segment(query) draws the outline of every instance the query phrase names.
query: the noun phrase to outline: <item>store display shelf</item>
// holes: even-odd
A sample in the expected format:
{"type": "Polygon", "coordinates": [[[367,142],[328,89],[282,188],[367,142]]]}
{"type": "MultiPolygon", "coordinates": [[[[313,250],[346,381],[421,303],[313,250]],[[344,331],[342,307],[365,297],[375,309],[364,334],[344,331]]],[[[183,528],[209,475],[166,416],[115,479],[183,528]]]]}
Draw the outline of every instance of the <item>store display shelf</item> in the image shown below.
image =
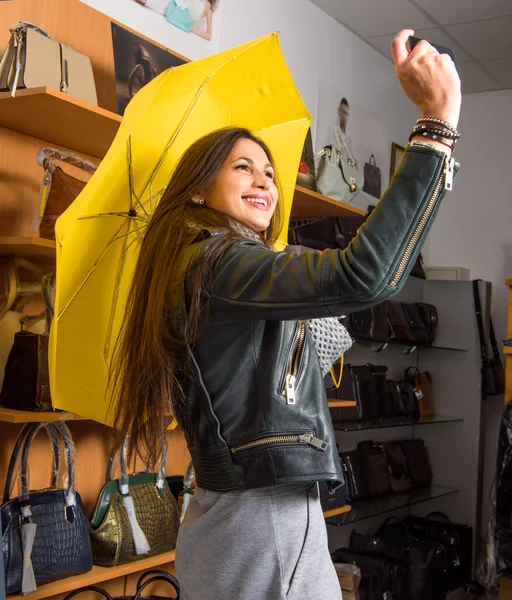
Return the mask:
{"type": "Polygon", "coordinates": [[[346,432],[385,428],[426,425],[442,423],[462,422],[464,418],[442,415],[434,415],[432,416],[425,416],[418,419],[397,417],[386,418],[362,421],[353,421],[333,422],[334,430],[346,432]]]}
{"type": "Polygon", "coordinates": [[[506,354],[512,355],[512,346],[504,346],[503,349],[503,353],[506,354]]]}
{"type": "Polygon", "coordinates": [[[347,513],[351,511],[351,507],[350,505],[346,505],[344,506],[330,509],[323,512],[325,518],[328,518],[347,513]]]}
{"type": "Polygon", "coordinates": [[[11,409],[0,406],[0,422],[17,423],[33,423],[49,422],[73,420],[87,420],[85,418],[66,411],[46,411],[36,412],[11,409]]]}
{"type": "Polygon", "coordinates": [[[85,102],[49,87],[38,87],[18,90],[14,99],[9,92],[0,93],[0,126],[82,153],[95,157],[102,158],[106,153],[115,136],[123,117],[112,112],[85,102]]]}
{"type": "Polygon", "coordinates": [[[321,217],[365,215],[364,211],[344,202],[337,201],[333,199],[298,185],[296,185],[291,212],[291,218],[308,217],[321,217]]]}
{"type": "Polygon", "coordinates": [[[0,237],[0,257],[18,257],[23,258],[37,262],[54,262],[56,255],[56,242],[51,240],[37,237],[21,237],[0,237]]]}
{"type": "Polygon", "coordinates": [[[351,503],[351,511],[328,519],[327,524],[340,527],[371,517],[376,516],[413,505],[451,494],[458,493],[457,489],[445,486],[437,485],[433,485],[429,487],[417,489],[406,493],[390,494],[365,500],[358,501],[351,503]]]}
{"type": "Polygon", "coordinates": [[[328,400],[328,404],[329,408],[355,407],[357,405],[357,401],[341,400],[328,400]]]}
{"type": "Polygon", "coordinates": [[[163,565],[173,562],[175,558],[175,550],[163,554],[114,567],[107,567],[93,566],[92,570],[86,573],[74,576],[51,583],[39,586],[37,590],[26,596],[22,595],[15,595],[9,596],[9,600],[22,600],[25,598],[32,600],[37,600],[68,592],[83,586],[97,584],[102,582],[163,565]]]}
{"type": "Polygon", "coordinates": [[[376,342],[369,340],[356,339],[354,344],[370,347],[376,352],[381,352],[387,349],[397,349],[401,351],[405,354],[410,354],[418,350],[441,350],[457,352],[468,352],[467,348],[458,347],[450,345],[433,344],[433,345],[400,342],[391,340],[387,342],[376,342]]]}

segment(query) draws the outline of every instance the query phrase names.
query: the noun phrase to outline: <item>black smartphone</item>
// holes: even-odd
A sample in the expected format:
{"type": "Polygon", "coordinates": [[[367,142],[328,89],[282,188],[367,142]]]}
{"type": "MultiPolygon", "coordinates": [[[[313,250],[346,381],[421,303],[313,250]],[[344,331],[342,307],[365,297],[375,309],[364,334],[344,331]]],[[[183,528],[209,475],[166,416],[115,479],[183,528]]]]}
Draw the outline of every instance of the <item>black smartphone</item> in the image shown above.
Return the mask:
{"type": "MultiPolygon", "coordinates": [[[[432,42],[427,42],[430,44],[441,54],[448,54],[455,64],[455,56],[453,52],[450,48],[439,45],[432,42]]],[[[411,35],[408,39],[411,51],[421,39],[411,35]]]]}

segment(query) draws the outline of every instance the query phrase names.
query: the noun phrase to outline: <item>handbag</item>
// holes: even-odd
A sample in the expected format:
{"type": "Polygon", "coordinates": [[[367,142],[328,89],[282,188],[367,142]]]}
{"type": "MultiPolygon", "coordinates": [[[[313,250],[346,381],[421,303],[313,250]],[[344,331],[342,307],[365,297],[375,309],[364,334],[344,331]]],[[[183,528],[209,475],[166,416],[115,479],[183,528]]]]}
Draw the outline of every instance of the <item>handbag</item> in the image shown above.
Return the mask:
{"type": "Polygon", "coordinates": [[[354,160],[350,157],[348,152],[342,153],[327,147],[315,154],[315,160],[317,177],[316,182],[317,189],[319,193],[332,199],[342,202],[351,202],[357,194],[361,191],[363,184],[363,176],[357,168],[354,160]]]}
{"type": "Polygon", "coordinates": [[[345,452],[340,453],[340,458],[345,477],[346,486],[346,499],[351,502],[371,497],[371,493],[366,478],[361,460],[360,453],[356,450],[345,452]]]}
{"type": "Polygon", "coordinates": [[[56,41],[46,32],[37,26],[26,22],[20,21],[10,30],[11,36],[0,62],[0,91],[11,91],[13,97],[17,89],[40,87],[50,87],[97,106],[97,97],[93,73],[90,58],[56,41]]]}
{"type": "Polygon", "coordinates": [[[341,359],[334,363],[329,373],[325,376],[324,381],[328,400],[349,401],[355,402],[357,406],[339,407],[329,407],[332,422],[349,421],[358,421],[362,418],[361,406],[355,392],[354,383],[351,372],[351,364],[345,364],[341,367],[342,361],[341,359]]]}
{"type": "Polygon", "coordinates": [[[381,194],[381,174],[380,170],[377,166],[374,154],[371,154],[369,161],[365,163],[364,168],[364,182],[363,191],[375,197],[380,198],[381,194]]]}
{"type": "Polygon", "coordinates": [[[426,328],[417,306],[414,304],[388,300],[386,303],[388,313],[389,333],[389,340],[397,342],[426,345],[428,341],[426,328]]]}
{"type": "MultiPolygon", "coordinates": [[[[22,330],[14,334],[14,341],[9,353],[6,363],[2,388],[0,394],[0,404],[10,409],[33,411],[49,411],[53,410],[50,392],[48,353],[48,333],[39,334],[24,330],[25,322],[34,319],[31,317],[21,318],[22,330]]],[[[53,316],[55,278],[53,273],[42,276],[42,290],[45,303],[46,331],[49,331],[51,320],[53,316]]]]}
{"type": "Polygon", "coordinates": [[[166,8],[165,17],[168,22],[178,28],[190,34],[193,25],[191,16],[188,8],[181,8],[175,0],[171,0],[166,8]]]}
{"type": "Polygon", "coordinates": [[[376,381],[373,365],[369,364],[361,366],[351,366],[350,370],[353,381],[358,404],[360,408],[361,419],[366,421],[379,418],[379,400],[376,381]]]}
{"type": "Polygon", "coordinates": [[[97,168],[94,164],[78,155],[57,150],[53,148],[45,147],[38,152],[37,159],[38,164],[44,168],[44,175],[37,212],[34,219],[33,228],[34,233],[38,232],[39,237],[47,239],[55,240],[55,223],[57,219],[74,201],[87,183],[67,173],[52,161],[57,160],[71,165],[82,170],[88,175],[92,175],[97,168]]]}
{"type": "Polygon", "coordinates": [[[450,519],[443,513],[435,511],[431,513],[424,518],[413,515],[406,516],[404,522],[408,530],[416,538],[436,541],[444,546],[447,554],[446,580],[446,590],[458,589],[471,580],[473,536],[472,529],[470,525],[452,523],[450,519]]]}
{"type": "Polygon", "coordinates": [[[288,237],[288,244],[301,245],[318,250],[333,249],[345,249],[356,235],[359,229],[366,220],[365,216],[353,215],[355,216],[335,217],[330,217],[319,219],[298,219],[290,221],[288,237]]]}
{"type": "Polygon", "coordinates": [[[410,534],[402,521],[394,516],[385,521],[374,535],[361,535],[354,531],[350,537],[350,549],[382,555],[407,565],[407,593],[405,597],[409,600],[446,600],[442,582],[446,561],[446,553],[443,546],[434,542],[418,540],[410,534]],[[391,522],[397,520],[396,524],[391,522]]]}
{"type": "Polygon", "coordinates": [[[375,496],[387,493],[391,491],[391,483],[386,454],[385,450],[382,444],[376,443],[370,440],[359,442],[357,449],[360,455],[361,465],[362,465],[371,495],[375,496]]]}
{"type": "MultiPolygon", "coordinates": [[[[69,430],[63,421],[51,424],[45,423],[29,424],[22,430],[19,441],[14,448],[4,490],[4,501],[0,509],[3,535],[2,542],[7,594],[26,593],[36,590],[36,586],[86,572],[93,568],[88,524],[81,499],[74,486],[74,467],[73,444],[69,430]],[[28,454],[33,440],[38,431],[43,427],[50,428],[50,437],[59,433],[64,442],[67,465],[67,483],[64,489],[55,489],[56,473],[54,469],[50,488],[33,492],[29,491],[28,454]],[[17,498],[9,499],[14,466],[21,450],[22,456],[20,471],[21,485],[21,495],[17,498]]],[[[56,443],[52,442],[54,449],[54,467],[56,462],[56,443]]]]}
{"type": "Polygon", "coordinates": [[[432,380],[429,372],[421,372],[415,367],[409,367],[405,373],[405,379],[410,385],[416,397],[420,416],[431,416],[435,415],[434,402],[434,397],[432,387],[432,380]]]}
{"type": "Polygon", "coordinates": [[[81,587],[70,592],[63,600],[69,600],[82,593],[92,592],[100,594],[107,600],[165,600],[160,596],[143,596],[142,594],[145,588],[158,581],[163,581],[169,583],[176,593],[175,600],[179,600],[180,596],[180,589],[178,581],[173,575],[162,570],[156,569],[143,573],[139,578],[136,587],[136,592],[134,596],[125,596],[113,597],[104,589],[98,586],[91,585],[81,587]]]}
{"type": "Polygon", "coordinates": [[[427,342],[430,346],[434,343],[436,336],[437,331],[439,324],[439,320],[437,308],[433,305],[425,303],[415,303],[415,305],[419,311],[420,316],[425,326],[427,335],[427,342]]]}
{"type": "Polygon", "coordinates": [[[328,482],[324,481],[319,481],[319,493],[322,510],[325,511],[335,508],[346,506],[346,486],[342,485],[333,489],[332,489],[328,482]]]}
{"type": "Polygon", "coordinates": [[[331,554],[331,559],[336,563],[354,564],[361,570],[361,581],[359,587],[361,597],[368,600],[389,598],[393,600],[411,600],[408,596],[408,570],[405,562],[372,552],[361,551],[349,548],[339,548],[331,554]]]}
{"type": "Polygon", "coordinates": [[[384,301],[370,308],[351,313],[343,319],[343,323],[352,337],[355,339],[372,341],[377,342],[386,342],[388,339],[388,316],[387,303],[390,301],[384,301]]]}
{"type": "Polygon", "coordinates": [[[180,520],[178,505],[165,479],[166,447],[163,451],[158,472],[150,472],[149,465],[143,473],[127,474],[126,462],[127,438],[120,452],[121,477],[117,480],[112,480],[112,470],[113,456],[109,461],[106,474],[106,481],[99,495],[92,513],[91,522],[91,542],[94,564],[104,566],[113,566],[149,557],[175,549],[180,520]]]}
{"type": "Polygon", "coordinates": [[[391,488],[393,492],[401,492],[410,491],[412,484],[407,465],[407,460],[400,443],[396,441],[388,442],[382,444],[385,450],[390,478],[391,488]]]}
{"type": "Polygon", "coordinates": [[[402,414],[408,418],[417,419],[419,415],[418,400],[410,383],[406,381],[399,381],[399,389],[401,397],[402,409],[402,414]]]}
{"type": "Polygon", "coordinates": [[[505,376],[498,348],[492,320],[490,316],[490,338],[493,356],[489,359],[482,318],[482,310],[478,284],[479,280],[473,280],[473,290],[475,309],[478,327],[481,355],[481,379],[482,395],[486,396],[502,395],[505,391],[505,376]]]}
{"type": "Polygon", "coordinates": [[[433,477],[428,451],[424,441],[420,439],[409,439],[400,441],[402,448],[407,460],[407,464],[413,487],[419,487],[428,485],[433,477]]]}

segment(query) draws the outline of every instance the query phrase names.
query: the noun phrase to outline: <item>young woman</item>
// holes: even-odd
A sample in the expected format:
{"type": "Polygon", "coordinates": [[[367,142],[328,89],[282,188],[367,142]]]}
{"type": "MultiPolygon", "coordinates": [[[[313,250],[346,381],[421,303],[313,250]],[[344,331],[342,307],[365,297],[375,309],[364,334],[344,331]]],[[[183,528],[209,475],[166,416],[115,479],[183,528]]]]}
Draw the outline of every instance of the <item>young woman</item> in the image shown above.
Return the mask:
{"type": "Polygon", "coordinates": [[[452,62],[423,41],[410,53],[406,41],[412,31],[401,31],[392,43],[396,71],[406,95],[418,105],[422,116],[445,122],[446,137],[427,144],[414,136],[391,185],[356,238],[345,251],[312,251],[299,255],[273,251],[270,245],[280,232],[281,212],[277,167],[265,145],[246,130],[235,128],[213,132],[192,145],[180,160],[145,234],[130,296],[114,379],[116,424],[121,437],[130,433],[132,448],[156,460],[167,428],[175,415],[183,428],[195,468],[197,488],[180,530],[176,562],[184,600],[220,599],[225,600],[340,600],[341,593],[328,551],[326,530],[317,490],[318,480],[338,485],[343,479],[325,395],[322,372],[314,341],[303,321],[343,314],[373,305],[395,294],[402,286],[426,236],[452,174],[450,130],[457,126],[461,99],[459,78],[452,62]]]}

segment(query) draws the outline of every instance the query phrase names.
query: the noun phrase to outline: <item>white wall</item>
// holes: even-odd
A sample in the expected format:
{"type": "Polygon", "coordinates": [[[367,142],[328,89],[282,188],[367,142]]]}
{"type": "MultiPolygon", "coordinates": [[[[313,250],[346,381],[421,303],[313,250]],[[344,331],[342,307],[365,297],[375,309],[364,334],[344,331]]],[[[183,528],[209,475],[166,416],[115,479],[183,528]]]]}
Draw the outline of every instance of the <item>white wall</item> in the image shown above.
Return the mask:
{"type": "MultiPolygon", "coordinates": [[[[379,121],[380,126],[373,131],[372,147],[377,155],[384,157],[385,162],[380,161],[383,191],[388,183],[391,145],[392,141],[403,145],[417,116],[417,109],[404,95],[395,77],[393,65],[359,38],[307,0],[222,0],[223,7],[219,49],[222,50],[274,31],[279,31],[282,50],[296,84],[312,116],[316,114],[318,84],[320,80],[346,92],[351,104],[358,105],[361,111],[379,121]]],[[[353,203],[365,209],[369,202],[376,202],[372,197],[361,194],[353,203]]]]}
{"type": "MultiPolygon", "coordinates": [[[[511,188],[512,90],[464,95],[459,130],[462,136],[455,153],[456,158],[462,165],[454,185],[454,190],[445,199],[430,233],[424,252],[425,262],[432,265],[457,265],[471,268],[471,278],[480,278],[492,282],[492,316],[500,349],[502,338],[506,337],[508,290],[504,285],[505,279],[512,278],[512,199],[511,188]]],[[[503,408],[502,397],[494,397],[487,400],[486,454],[484,464],[484,499],[494,476],[499,423],[503,408]]],[[[485,524],[489,508],[485,502],[483,523],[485,524]]]]}

